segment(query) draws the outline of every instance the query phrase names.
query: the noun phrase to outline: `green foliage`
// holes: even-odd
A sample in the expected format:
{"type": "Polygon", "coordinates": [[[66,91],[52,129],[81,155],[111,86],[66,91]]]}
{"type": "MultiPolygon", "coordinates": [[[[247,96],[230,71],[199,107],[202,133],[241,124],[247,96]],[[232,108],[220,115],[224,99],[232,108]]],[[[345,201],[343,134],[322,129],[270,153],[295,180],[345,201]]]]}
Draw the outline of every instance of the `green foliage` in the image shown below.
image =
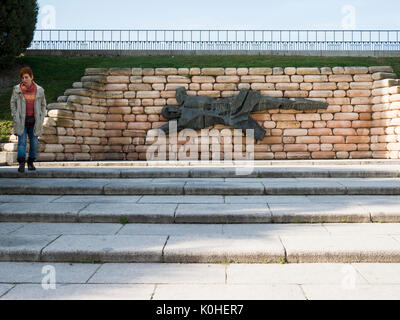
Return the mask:
{"type": "Polygon", "coordinates": [[[0,70],[10,67],[13,63],[16,57],[26,50],[32,41],[35,28],[37,22],[38,10],[38,5],[36,0],[1,0],[0,7],[0,70]]]}

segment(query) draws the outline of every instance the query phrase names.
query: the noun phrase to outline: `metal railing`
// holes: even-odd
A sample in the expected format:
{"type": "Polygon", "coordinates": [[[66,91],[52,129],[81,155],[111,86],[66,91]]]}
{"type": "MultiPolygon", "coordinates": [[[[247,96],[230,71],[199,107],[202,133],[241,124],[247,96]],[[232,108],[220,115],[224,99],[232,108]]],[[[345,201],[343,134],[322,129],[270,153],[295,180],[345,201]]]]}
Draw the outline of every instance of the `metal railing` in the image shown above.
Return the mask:
{"type": "Polygon", "coordinates": [[[228,51],[232,50],[289,51],[315,51],[389,51],[400,50],[400,30],[63,30],[36,30],[33,41],[28,49],[43,50],[219,50],[228,51]]]}

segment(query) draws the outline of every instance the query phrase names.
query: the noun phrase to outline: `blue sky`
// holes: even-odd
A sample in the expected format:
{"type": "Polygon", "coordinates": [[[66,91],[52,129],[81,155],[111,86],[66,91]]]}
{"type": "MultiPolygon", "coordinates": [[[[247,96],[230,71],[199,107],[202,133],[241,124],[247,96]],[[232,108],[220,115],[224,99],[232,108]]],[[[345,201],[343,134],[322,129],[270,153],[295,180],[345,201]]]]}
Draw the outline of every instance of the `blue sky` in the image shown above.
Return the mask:
{"type": "Polygon", "coordinates": [[[249,0],[245,1],[227,0],[202,0],[198,1],[158,0],[114,0],[110,1],[88,0],[39,0],[39,5],[42,9],[49,5],[55,9],[55,19],[49,19],[49,11],[40,13],[37,28],[41,29],[44,25],[67,29],[267,29],[381,29],[400,29],[400,0],[346,0],[279,0],[249,0]]]}

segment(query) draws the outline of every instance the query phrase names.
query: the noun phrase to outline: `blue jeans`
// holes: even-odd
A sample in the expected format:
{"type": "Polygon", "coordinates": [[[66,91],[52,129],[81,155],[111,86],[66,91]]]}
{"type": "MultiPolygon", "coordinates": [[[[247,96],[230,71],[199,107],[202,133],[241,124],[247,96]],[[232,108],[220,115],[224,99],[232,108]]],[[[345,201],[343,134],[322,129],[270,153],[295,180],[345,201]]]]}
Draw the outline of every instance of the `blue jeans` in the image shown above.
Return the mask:
{"type": "Polygon", "coordinates": [[[17,158],[26,158],[26,153],[27,137],[29,137],[30,146],[29,151],[29,158],[36,159],[37,152],[38,146],[38,137],[34,135],[34,128],[27,128],[25,127],[23,134],[20,136],[18,136],[18,151],[17,158]]]}

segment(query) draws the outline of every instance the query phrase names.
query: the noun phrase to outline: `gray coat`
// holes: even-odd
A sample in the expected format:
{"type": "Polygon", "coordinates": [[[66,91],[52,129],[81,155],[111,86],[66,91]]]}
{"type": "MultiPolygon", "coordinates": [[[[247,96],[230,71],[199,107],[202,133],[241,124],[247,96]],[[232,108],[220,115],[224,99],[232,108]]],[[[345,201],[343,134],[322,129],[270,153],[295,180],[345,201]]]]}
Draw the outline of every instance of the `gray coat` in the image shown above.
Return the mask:
{"type": "MultiPolygon", "coordinates": [[[[11,106],[11,112],[13,119],[13,124],[14,134],[19,136],[23,134],[25,126],[26,108],[26,102],[23,94],[21,90],[19,85],[14,86],[10,104],[11,106]]],[[[43,129],[43,122],[46,115],[46,101],[44,92],[43,88],[36,84],[37,88],[36,96],[34,104],[34,114],[35,118],[34,133],[35,136],[39,136],[42,135],[43,129]]]]}

